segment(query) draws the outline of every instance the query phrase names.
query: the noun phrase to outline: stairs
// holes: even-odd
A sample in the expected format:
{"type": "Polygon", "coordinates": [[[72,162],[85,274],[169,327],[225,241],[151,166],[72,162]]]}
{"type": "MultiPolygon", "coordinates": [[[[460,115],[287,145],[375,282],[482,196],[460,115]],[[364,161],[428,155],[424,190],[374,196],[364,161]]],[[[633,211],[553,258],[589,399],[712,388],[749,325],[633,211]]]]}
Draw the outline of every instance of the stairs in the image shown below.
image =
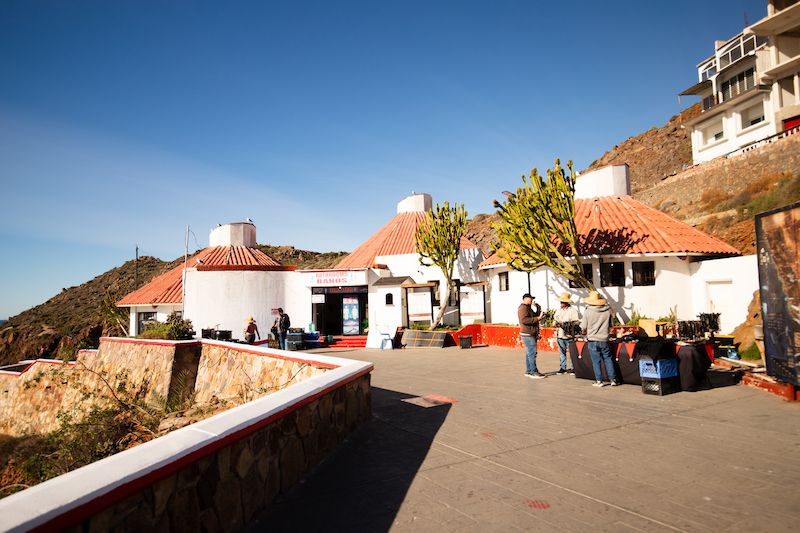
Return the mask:
{"type": "Polygon", "coordinates": [[[332,348],[366,348],[367,336],[363,336],[334,336],[332,342],[324,342],[324,346],[332,348]]]}

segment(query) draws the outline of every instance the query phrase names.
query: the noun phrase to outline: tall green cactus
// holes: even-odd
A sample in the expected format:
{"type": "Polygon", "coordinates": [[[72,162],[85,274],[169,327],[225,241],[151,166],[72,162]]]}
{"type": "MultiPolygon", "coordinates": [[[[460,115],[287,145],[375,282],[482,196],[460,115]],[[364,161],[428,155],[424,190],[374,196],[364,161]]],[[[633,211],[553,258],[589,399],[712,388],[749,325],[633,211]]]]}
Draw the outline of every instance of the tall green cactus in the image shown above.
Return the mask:
{"type": "Polygon", "coordinates": [[[574,202],[575,176],[571,159],[567,164],[568,176],[557,158],[554,169],[547,169],[547,177],[539,175],[535,167],[529,177],[522,176],[524,187],[518,188],[516,194],[509,197],[501,204],[495,199],[494,205],[502,219],[502,223],[492,223],[499,241],[491,246],[512,270],[530,272],[544,266],[550,267],[570,281],[590,290],[596,289],[584,276],[577,248],[578,235],[575,223],[575,206],[574,202]],[[558,250],[561,244],[567,245],[569,252],[565,255],[558,250]]]}
{"type": "Polygon", "coordinates": [[[440,292],[440,307],[436,317],[429,329],[433,330],[440,323],[449,300],[452,283],[452,274],[460,252],[460,242],[463,235],[467,220],[467,213],[463,205],[454,205],[452,209],[446,201],[443,208],[437,203],[435,209],[428,211],[422,223],[418,226],[415,236],[415,245],[421,265],[426,266],[436,265],[441,269],[446,279],[444,290],[440,292]]]}

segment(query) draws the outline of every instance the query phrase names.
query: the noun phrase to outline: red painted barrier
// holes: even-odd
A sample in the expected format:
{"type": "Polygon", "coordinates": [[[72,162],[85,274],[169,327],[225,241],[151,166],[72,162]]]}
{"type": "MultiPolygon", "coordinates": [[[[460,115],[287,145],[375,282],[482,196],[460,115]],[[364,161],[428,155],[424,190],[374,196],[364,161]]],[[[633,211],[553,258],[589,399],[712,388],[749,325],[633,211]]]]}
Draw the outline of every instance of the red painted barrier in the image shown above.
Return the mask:
{"type": "MultiPolygon", "coordinates": [[[[515,348],[524,348],[519,335],[519,326],[491,324],[473,324],[464,327],[460,330],[447,333],[451,338],[453,345],[459,345],[458,337],[464,335],[473,335],[472,345],[483,344],[493,346],[515,348]]],[[[537,344],[537,350],[542,351],[557,352],[556,328],[542,327],[540,331],[540,337],[537,344]]],[[[612,328],[611,332],[619,337],[639,331],[637,326],[617,326],[612,328]]]]}

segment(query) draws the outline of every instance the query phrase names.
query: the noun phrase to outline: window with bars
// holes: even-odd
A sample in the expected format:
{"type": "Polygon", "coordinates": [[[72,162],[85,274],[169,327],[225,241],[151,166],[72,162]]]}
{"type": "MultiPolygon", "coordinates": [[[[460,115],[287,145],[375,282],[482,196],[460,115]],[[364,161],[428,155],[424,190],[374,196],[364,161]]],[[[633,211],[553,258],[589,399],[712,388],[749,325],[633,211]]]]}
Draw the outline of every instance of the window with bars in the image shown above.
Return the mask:
{"type": "Polygon", "coordinates": [[[633,278],[633,286],[648,286],[655,285],[655,267],[653,261],[645,261],[641,262],[632,262],[633,278]]]}
{"type": "Polygon", "coordinates": [[[729,79],[722,84],[722,100],[726,101],[754,87],[755,85],[755,71],[753,67],[729,79]]]}

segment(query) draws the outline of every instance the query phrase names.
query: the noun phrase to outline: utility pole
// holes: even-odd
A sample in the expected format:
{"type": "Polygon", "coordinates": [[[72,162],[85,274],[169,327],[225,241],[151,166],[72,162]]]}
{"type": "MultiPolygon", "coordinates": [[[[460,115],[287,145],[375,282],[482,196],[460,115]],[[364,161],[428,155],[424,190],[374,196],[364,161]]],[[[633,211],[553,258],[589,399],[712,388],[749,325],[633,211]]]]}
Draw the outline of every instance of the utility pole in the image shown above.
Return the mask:
{"type": "Polygon", "coordinates": [[[138,290],[138,244],[136,245],[135,266],[135,285],[134,290],[138,290]]]}

